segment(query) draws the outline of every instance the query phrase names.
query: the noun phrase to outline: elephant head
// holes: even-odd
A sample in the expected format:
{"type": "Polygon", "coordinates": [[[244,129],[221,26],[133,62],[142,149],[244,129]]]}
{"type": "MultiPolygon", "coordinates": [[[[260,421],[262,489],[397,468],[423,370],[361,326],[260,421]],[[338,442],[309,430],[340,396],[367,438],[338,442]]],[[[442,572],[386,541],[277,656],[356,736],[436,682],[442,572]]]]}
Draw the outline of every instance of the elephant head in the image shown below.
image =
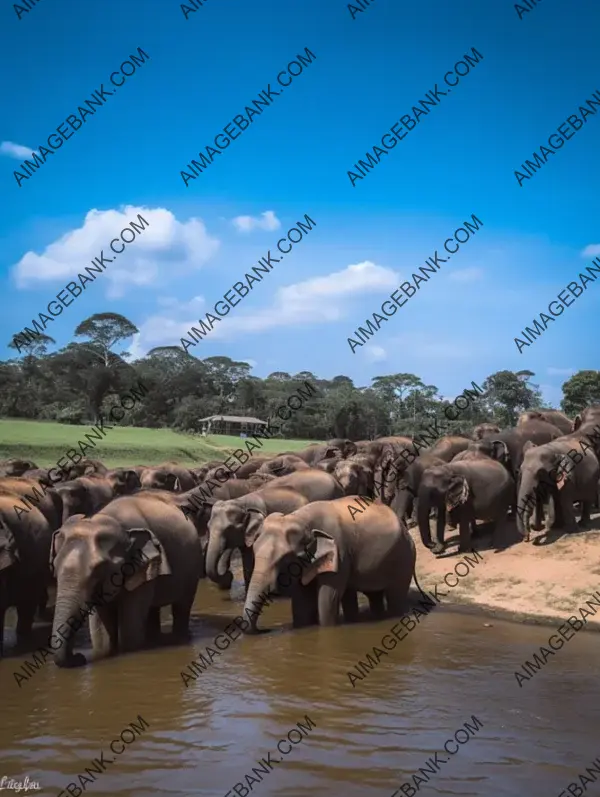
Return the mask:
{"type": "MultiPolygon", "coordinates": [[[[352,440],[339,438],[328,441],[327,445],[331,447],[326,450],[336,449],[339,451],[339,455],[344,459],[357,453],[358,451],[357,445],[352,440]]],[[[331,456],[333,455],[325,452],[325,457],[331,456]]]]}
{"type": "Polygon", "coordinates": [[[119,468],[108,471],[105,476],[112,488],[115,496],[129,495],[141,488],[141,481],[136,471],[132,469],[119,468]]]}
{"type": "Polygon", "coordinates": [[[159,468],[146,468],[141,476],[141,487],[144,489],[156,489],[167,490],[173,492],[179,492],[179,482],[177,476],[166,468],[163,467],[159,468]]]}
{"type": "Polygon", "coordinates": [[[488,437],[471,443],[468,450],[476,451],[483,455],[487,456],[501,463],[512,473],[511,469],[512,465],[510,450],[505,441],[488,437]]]}
{"type": "Polygon", "coordinates": [[[334,475],[342,487],[345,495],[359,495],[372,497],[374,488],[374,478],[373,465],[371,461],[363,457],[358,457],[355,459],[351,458],[342,460],[337,463],[334,471],[334,475]]]}
{"type": "Polygon", "coordinates": [[[293,516],[276,512],[269,515],[264,521],[261,533],[254,541],[254,567],[245,602],[244,613],[249,619],[249,626],[245,632],[249,634],[258,633],[258,616],[267,596],[271,593],[288,596],[307,587],[319,573],[337,573],[339,565],[339,553],[337,544],[331,535],[318,529],[310,529],[293,516]]]}
{"type": "Polygon", "coordinates": [[[77,479],[57,484],[54,490],[61,497],[63,510],[62,519],[63,525],[70,517],[80,514],[86,516],[92,514],[93,510],[93,503],[90,496],[89,491],[85,484],[77,479]]]}
{"type": "Polygon", "coordinates": [[[233,578],[229,568],[232,551],[236,548],[252,547],[260,532],[267,513],[256,507],[247,506],[236,498],[228,501],[218,501],[214,504],[208,525],[209,531],[209,540],[206,555],[206,575],[222,589],[229,589],[233,578]]]}
{"type": "Polygon", "coordinates": [[[73,653],[75,634],[82,621],[84,608],[93,610],[117,600],[122,590],[131,591],[163,575],[170,575],[171,570],[161,545],[155,535],[147,528],[126,528],[109,516],[100,514],[89,520],[78,515],[71,518],[53,535],[50,556],[50,567],[57,579],[56,607],[53,623],[53,634],[57,634],[59,628],[66,628],[65,644],[55,651],[54,660],[57,666],[66,667],[79,666],[86,663],[84,655],[73,653]]]}
{"type": "Polygon", "coordinates": [[[473,429],[472,439],[476,441],[500,432],[500,428],[495,424],[486,422],[478,425],[473,429]]]}
{"type": "Polygon", "coordinates": [[[432,550],[435,554],[443,552],[444,548],[443,537],[447,511],[451,511],[467,501],[469,497],[469,487],[465,478],[447,466],[433,466],[425,470],[421,478],[418,494],[417,518],[421,538],[424,546],[432,550]],[[432,508],[437,509],[438,538],[436,542],[432,543],[430,528],[430,513],[432,508]]]}
{"type": "Polygon", "coordinates": [[[568,478],[572,464],[568,457],[564,456],[561,451],[546,445],[537,447],[532,441],[526,441],[523,447],[523,460],[519,475],[517,505],[517,529],[526,542],[530,540],[531,526],[531,517],[536,506],[538,500],[545,502],[549,500],[552,504],[549,515],[554,516],[555,510],[554,503],[555,491],[564,487],[568,478]]]}
{"type": "Polygon", "coordinates": [[[37,464],[30,460],[13,458],[0,462],[0,476],[22,476],[26,471],[38,469],[37,464]]]}

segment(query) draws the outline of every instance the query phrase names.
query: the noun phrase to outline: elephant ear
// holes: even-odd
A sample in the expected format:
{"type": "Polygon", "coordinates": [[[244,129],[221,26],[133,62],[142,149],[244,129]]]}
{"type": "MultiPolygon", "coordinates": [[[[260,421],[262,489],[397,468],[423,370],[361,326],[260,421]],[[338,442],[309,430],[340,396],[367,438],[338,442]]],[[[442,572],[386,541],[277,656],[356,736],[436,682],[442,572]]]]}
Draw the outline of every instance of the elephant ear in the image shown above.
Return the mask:
{"type": "Polygon", "coordinates": [[[166,473],[164,479],[165,489],[172,491],[176,491],[177,477],[172,473],[166,473]]]}
{"type": "Polygon", "coordinates": [[[13,564],[20,559],[14,536],[12,532],[4,522],[0,519],[0,572],[13,564]]]}
{"type": "Polygon", "coordinates": [[[341,457],[343,453],[339,447],[335,446],[326,449],[324,453],[323,458],[324,459],[335,457],[341,457]]]}
{"type": "Polygon", "coordinates": [[[140,488],[141,484],[140,479],[136,471],[132,470],[126,470],[124,474],[125,488],[127,491],[131,493],[140,488]]]}
{"type": "Polygon", "coordinates": [[[466,502],[469,496],[470,492],[468,483],[465,477],[457,477],[452,482],[446,494],[446,507],[448,511],[453,511],[457,506],[466,502]]]}
{"type": "Polygon", "coordinates": [[[246,516],[247,518],[244,533],[245,539],[245,543],[247,547],[251,548],[259,535],[266,516],[259,508],[249,507],[246,511],[246,516]]]}
{"type": "Polygon", "coordinates": [[[339,567],[339,553],[337,544],[331,535],[318,529],[312,529],[311,534],[313,538],[313,543],[309,547],[310,552],[312,559],[309,565],[302,574],[301,581],[303,585],[309,584],[318,574],[327,572],[336,573],[339,567]]]}
{"type": "Polygon", "coordinates": [[[130,564],[135,568],[134,573],[125,580],[124,584],[125,590],[132,591],[145,582],[153,580],[160,576],[171,575],[171,570],[162,546],[154,534],[148,528],[133,528],[128,531],[131,543],[129,551],[136,553],[136,559],[130,564]]]}
{"type": "Polygon", "coordinates": [[[510,453],[507,445],[504,441],[500,440],[491,440],[492,454],[492,458],[506,465],[508,465],[510,461],[510,453]]]}

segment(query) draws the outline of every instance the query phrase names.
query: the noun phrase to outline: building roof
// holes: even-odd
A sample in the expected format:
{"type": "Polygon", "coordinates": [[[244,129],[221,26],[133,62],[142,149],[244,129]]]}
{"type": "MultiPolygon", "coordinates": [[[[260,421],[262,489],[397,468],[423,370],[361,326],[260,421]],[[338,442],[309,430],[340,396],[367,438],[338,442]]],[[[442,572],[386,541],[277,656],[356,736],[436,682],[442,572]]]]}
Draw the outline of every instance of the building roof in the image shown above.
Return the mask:
{"type": "Polygon", "coordinates": [[[264,425],[268,425],[266,422],[254,417],[242,416],[213,415],[200,419],[200,422],[211,421],[221,421],[233,423],[247,423],[264,425]]]}

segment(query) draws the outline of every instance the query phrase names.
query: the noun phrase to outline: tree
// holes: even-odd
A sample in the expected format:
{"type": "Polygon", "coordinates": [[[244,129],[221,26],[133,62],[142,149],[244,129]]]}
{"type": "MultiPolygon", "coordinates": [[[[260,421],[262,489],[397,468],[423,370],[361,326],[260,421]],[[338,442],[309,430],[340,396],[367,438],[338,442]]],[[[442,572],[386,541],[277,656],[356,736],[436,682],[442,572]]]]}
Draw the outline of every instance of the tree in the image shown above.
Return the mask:
{"type": "Polygon", "coordinates": [[[515,425],[520,412],[530,409],[540,402],[541,398],[540,393],[528,385],[526,380],[534,373],[521,371],[519,374],[507,370],[496,372],[484,380],[482,387],[486,395],[485,402],[493,417],[498,420],[501,426],[510,427],[515,425]]]}
{"type": "MultiPolygon", "coordinates": [[[[25,341],[20,345],[20,349],[24,349],[27,353],[26,356],[30,356],[41,357],[46,355],[48,345],[55,344],[56,342],[54,338],[44,333],[39,333],[35,337],[25,341]]],[[[19,351],[14,339],[14,338],[9,342],[8,347],[16,351],[19,351]]]]}
{"type": "Polygon", "coordinates": [[[600,371],[588,370],[582,370],[570,377],[562,386],[564,397],[561,403],[562,410],[568,415],[572,417],[579,413],[587,406],[594,404],[600,404],[600,371]]]}

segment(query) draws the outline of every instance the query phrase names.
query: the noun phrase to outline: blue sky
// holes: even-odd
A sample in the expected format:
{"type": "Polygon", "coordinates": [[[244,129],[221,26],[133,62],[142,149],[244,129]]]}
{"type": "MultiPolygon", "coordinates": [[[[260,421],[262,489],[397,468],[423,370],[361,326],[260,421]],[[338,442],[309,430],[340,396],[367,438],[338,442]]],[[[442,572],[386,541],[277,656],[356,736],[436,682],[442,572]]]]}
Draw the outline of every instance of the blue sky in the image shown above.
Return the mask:
{"type": "Polygon", "coordinates": [[[108,0],[94,4],[65,0],[44,0],[19,19],[8,1],[0,11],[3,72],[0,166],[3,211],[0,217],[1,340],[4,359],[11,336],[30,323],[64,285],[140,211],[152,226],[47,328],[60,347],[71,340],[74,327],[92,312],[122,312],[141,329],[131,348],[137,356],[158,345],[173,345],[306,213],[317,225],[191,353],[203,357],[222,354],[250,361],[259,377],[276,370],[309,370],[324,378],[346,373],[360,386],[382,373],[415,372],[448,397],[499,369],[531,369],[549,401],[559,401],[561,384],[573,370],[598,368],[596,335],[600,289],[594,284],[521,355],[513,340],[583,268],[600,252],[598,206],[600,118],[593,117],[521,188],[513,173],[600,85],[596,59],[600,5],[591,1],[545,0],[520,19],[513,3],[502,0],[427,0],[410,4],[379,0],[352,18],[346,3],[333,1],[209,0],[186,20],[175,0],[108,0]],[[368,343],[352,354],[346,338],[473,213],[485,225],[368,343]],[[20,148],[35,149],[140,46],[151,58],[20,188],[12,175],[23,159],[20,148]],[[186,165],[307,46],[317,59],[187,188],[179,175],[186,165]],[[354,188],[346,173],[405,114],[474,46],[484,59],[354,188]]]}

